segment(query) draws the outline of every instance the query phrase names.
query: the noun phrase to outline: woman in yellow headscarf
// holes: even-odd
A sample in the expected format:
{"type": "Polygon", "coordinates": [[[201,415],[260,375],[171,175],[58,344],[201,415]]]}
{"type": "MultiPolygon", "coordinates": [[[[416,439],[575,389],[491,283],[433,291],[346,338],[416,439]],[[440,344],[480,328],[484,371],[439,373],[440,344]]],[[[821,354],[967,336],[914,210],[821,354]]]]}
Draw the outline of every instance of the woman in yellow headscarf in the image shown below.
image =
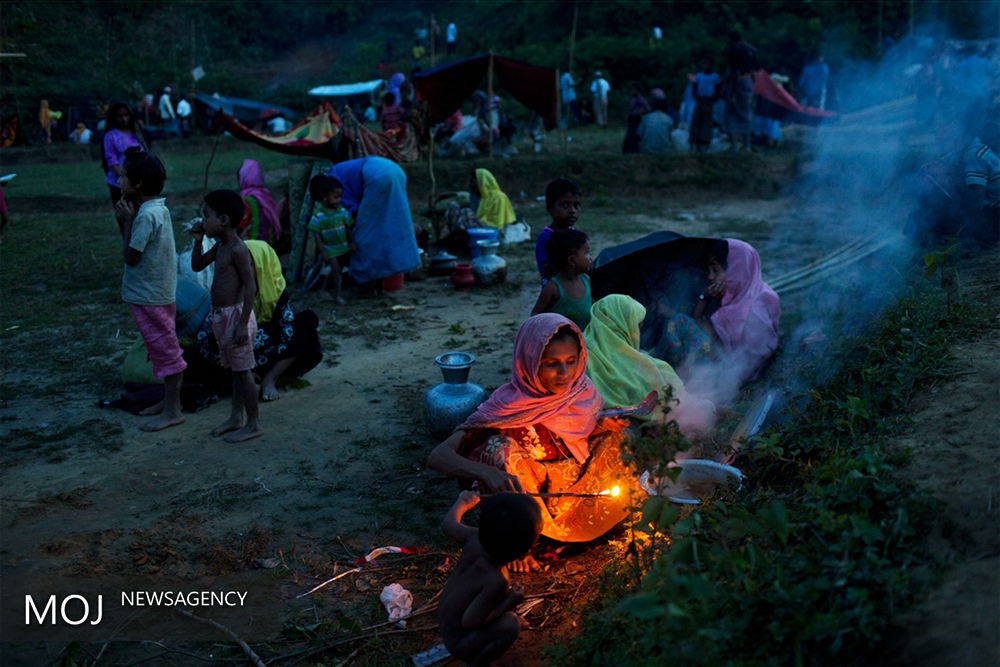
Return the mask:
{"type": "Polygon", "coordinates": [[[590,322],[584,332],[589,357],[586,371],[603,398],[605,407],[638,405],[650,391],[657,391],[661,400],[659,407],[648,416],[637,418],[647,423],[661,422],[665,416],[676,421],[682,432],[691,434],[703,431],[711,424],[714,407],[709,401],[691,396],[685,390],[683,382],[667,362],[654,358],[639,349],[640,332],[639,327],[646,314],[646,308],[629,296],[615,294],[604,297],[592,305],[590,322]],[[662,401],[668,393],[672,397],[669,403],[662,401]]]}
{"type": "MultiPolygon", "coordinates": [[[[279,398],[278,381],[298,378],[317,365],[322,358],[322,349],[318,336],[318,318],[312,310],[295,312],[291,306],[279,259],[274,249],[265,241],[247,240],[246,245],[252,258],[257,286],[254,310],[258,325],[257,335],[254,341],[255,374],[259,379],[261,401],[271,401],[279,398]]],[[[211,325],[211,313],[208,313],[196,337],[195,348],[202,359],[218,363],[218,348],[211,325]]]]}
{"type": "Polygon", "coordinates": [[[507,225],[515,221],[516,217],[509,199],[501,189],[491,172],[485,169],[480,168],[475,170],[475,177],[480,199],[479,205],[476,211],[476,216],[483,225],[501,230],[507,225]]]}

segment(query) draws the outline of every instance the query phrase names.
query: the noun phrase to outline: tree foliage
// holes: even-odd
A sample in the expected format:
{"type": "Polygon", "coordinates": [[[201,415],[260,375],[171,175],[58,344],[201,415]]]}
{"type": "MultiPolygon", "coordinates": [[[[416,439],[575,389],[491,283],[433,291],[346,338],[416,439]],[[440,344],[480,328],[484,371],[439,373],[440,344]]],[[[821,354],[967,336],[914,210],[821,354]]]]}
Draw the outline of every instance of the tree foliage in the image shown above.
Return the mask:
{"type": "Polygon", "coordinates": [[[5,52],[25,52],[28,58],[0,60],[3,112],[34,110],[44,97],[56,108],[84,100],[90,103],[137,96],[172,83],[176,88],[249,97],[303,108],[305,92],[310,86],[378,77],[409,69],[414,29],[428,26],[432,14],[443,31],[436,36],[440,54],[444,27],[452,20],[459,26],[461,56],[491,51],[565,71],[570,65],[570,45],[573,41],[572,68],[582,82],[600,67],[613,83],[613,96],[626,97],[630,82],[663,89],[676,100],[685,87],[685,76],[705,54],[714,57],[720,69],[726,33],[736,27],[757,47],[765,68],[795,76],[813,49],[823,48],[835,70],[839,60],[877,57],[886,39],[901,39],[913,24],[936,19],[962,37],[978,37],[997,23],[979,15],[988,3],[887,0],[882,1],[806,2],[795,0],[722,1],[670,1],[586,2],[489,0],[455,3],[425,0],[416,2],[360,1],[275,3],[249,0],[224,0],[208,3],[185,0],[92,0],[39,2],[30,1],[5,4],[0,29],[5,52]],[[200,64],[207,77],[195,84],[190,71],[200,64]],[[665,35],[658,44],[652,40],[652,26],[660,26],[665,35]],[[575,41],[570,38],[575,10],[577,27],[575,41]]]}

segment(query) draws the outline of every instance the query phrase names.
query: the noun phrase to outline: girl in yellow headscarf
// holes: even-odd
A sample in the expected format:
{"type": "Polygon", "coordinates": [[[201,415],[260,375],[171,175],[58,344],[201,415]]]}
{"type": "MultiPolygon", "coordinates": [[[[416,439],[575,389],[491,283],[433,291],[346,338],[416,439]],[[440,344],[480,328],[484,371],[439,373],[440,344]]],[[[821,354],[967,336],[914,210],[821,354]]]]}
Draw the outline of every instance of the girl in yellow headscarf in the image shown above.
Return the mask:
{"type": "Polygon", "coordinates": [[[676,420],[682,432],[696,434],[711,425],[714,406],[708,401],[691,396],[685,390],[683,382],[667,362],[654,358],[639,349],[640,332],[639,327],[646,314],[646,308],[629,296],[615,294],[604,297],[592,305],[590,322],[584,332],[589,357],[586,371],[604,399],[605,407],[638,405],[650,391],[657,390],[661,400],[660,407],[649,415],[637,419],[650,423],[662,421],[667,410],[669,419],[676,420]],[[668,392],[673,399],[668,403],[662,401],[668,392]]]}
{"type": "Polygon", "coordinates": [[[480,202],[475,215],[483,225],[501,230],[507,225],[515,221],[516,217],[509,199],[501,189],[491,172],[485,169],[480,168],[475,170],[475,178],[480,197],[480,202]]]}

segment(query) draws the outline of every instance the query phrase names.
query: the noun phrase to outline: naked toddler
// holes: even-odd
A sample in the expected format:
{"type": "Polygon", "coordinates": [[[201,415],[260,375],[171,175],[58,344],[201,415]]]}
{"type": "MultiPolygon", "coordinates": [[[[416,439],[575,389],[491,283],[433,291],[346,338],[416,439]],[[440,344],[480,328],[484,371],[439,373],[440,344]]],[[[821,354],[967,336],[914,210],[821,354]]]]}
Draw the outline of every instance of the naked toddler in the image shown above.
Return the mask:
{"type": "Polygon", "coordinates": [[[440,631],[446,647],[452,655],[471,664],[486,664],[495,660],[505,653],[517,638],[520,630],[520,622],[512,610],[524,599],[521,584],[509,582],[506,565],[526,556],[542,530],[542,518],[538,505],[531,497],[520,494],[499,494],[488,496],[482,503],[479,529],[461,523],[462,516],[481,501],[477,493],[463,490],[442,523],[443,532],[464,547],[461,556],[443,591],[438,610],[440,631]]]}

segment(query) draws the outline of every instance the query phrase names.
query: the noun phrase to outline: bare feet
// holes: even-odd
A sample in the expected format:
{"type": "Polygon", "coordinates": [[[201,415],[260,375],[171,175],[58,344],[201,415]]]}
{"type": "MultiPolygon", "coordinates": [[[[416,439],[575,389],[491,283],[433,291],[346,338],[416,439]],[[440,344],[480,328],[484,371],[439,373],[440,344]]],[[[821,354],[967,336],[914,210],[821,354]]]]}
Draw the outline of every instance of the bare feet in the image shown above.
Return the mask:
{"type": "Polygon", "coordinates": [[[339,296],[336,296],[334,300],[336,304],[341,305],[345,305],[346,303],[345,299],[339,296]]]}
{"type": "Polygon", "coordinates": [[[163,410],[165,403],[164,399],[159,401],[159,402],[140,411],[138,415],[145,416],[160,414],[163,410]]]}
{"type": "Polygon", "coordinates": [[[281,397],[274,383],[266,383],[261,385],[260,394],[261,401],[268,402],[276,400],[281,397]]]}
{"type": "Polygon", "coordinates": [[[336,299],[332,293],[328,291],[323,291],[321,294],[321,298],[323,301],[332,302],[336,301],[336,299]]]}
{"type": "Polygon", "coordinates": [[[186,418],[182,415],[169,415],[165,413],[161,413],[155,418],[140,426],[141,430],[149,432],[157,431],[183,423],[186,418]]]}
{"type": "Polygon", "coordinates": [[[231,417],[211,431],[212,435],[217,437],[229,432],[234,431],[243,427],[242,421],[237,418],[231,417]]]}
{"type": "Polygon", "coordinates": [[[538,563],[532,556],[528,555],[525,558],[508,563],[507,567],[508,571],[516,573],[525,573],[535,571],[540,571],[541,567],[538,563]]]}
{"type": "Polygon", "coordinates": [[[258,437],[263,434],[263,429],[258,422],[257,424],[251,425],[249,424],[232,433],[231,433],[224,438],[226,441],[232,443],[241,442],[258,437]]]}

